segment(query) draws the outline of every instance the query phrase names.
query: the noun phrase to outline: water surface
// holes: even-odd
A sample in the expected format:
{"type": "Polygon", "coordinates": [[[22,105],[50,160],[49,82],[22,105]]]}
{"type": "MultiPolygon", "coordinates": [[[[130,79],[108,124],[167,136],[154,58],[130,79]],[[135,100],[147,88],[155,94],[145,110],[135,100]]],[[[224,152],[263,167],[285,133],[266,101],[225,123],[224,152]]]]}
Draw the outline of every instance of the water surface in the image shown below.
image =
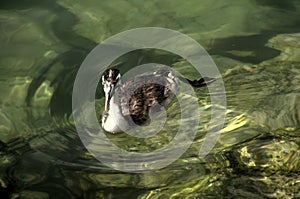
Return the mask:
{"type": "MultiPolygon", "coordinates": [[[[17,1],[1,1],[0,6],[0,87],[1,91],[0,100],[0,192],[3,198],[167,198],[300,198],[299,170],[300,164],[299,154],[300,92],[300,1],[247,1],[189,1],[184,3],[180,1],[102,1],[90,0],[83,2],[75,2],[70,0],[44,1],[25,0],[21,2],[17,1]],[[221,73],[225,84],[227,99],[227,111],[225,127],[217,144],[211,153],[203,159],[198,159],[198,153],[206,131],[206,123],[210,119],[209,94],[205,88],[195,90],[199,97],[198,101],[204,112],[196,137],[192,145],[182,157],[164,169],[140,174],[123,173],[104,166],[91,155],[82,144],[75,130],[71,107],[72,88],[77,71],[85,57],[98,43],[113,35],[126,30],[145,26],[170,28],[188,35],[197,41],[211,54],[221,73]]],[[[116,66],[125,71],[140,64],[155,62],[169,65],[191,79],[200,78],[185,61],[171,53],[150,50],[132,52],[116,61],[116,66]]],[[[125,134],[107,136],[120,147],[132,151],[150,151],[161,147],[171,141],[173,133],[171,123],[167,132],[145,140],[133,138],[125,134]]],[[[100,114],[103,106],[103,91],[99,88],[96,95],[100,114]]],[[[176,115],[176,103],[172,103],[168,111],[176,115]]],[[[103,153],[110,155],[103,145],[103,153]]]]}

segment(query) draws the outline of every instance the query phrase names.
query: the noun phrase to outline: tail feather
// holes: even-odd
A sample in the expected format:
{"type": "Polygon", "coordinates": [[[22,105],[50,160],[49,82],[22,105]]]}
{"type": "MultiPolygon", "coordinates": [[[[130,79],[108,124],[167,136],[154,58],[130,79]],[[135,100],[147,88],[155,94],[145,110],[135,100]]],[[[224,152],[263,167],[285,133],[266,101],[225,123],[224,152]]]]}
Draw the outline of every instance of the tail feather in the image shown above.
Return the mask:
{"type": "Polygon", "coordinates": [[[179,78],[181,81],[189,83],[190,85],[197,88],[199,87],[203,87],[215,81],[216,80],[215,78],[205,77],[201,78],[198,80],[190,80],[186,78],[180,77],[179,78]]]}

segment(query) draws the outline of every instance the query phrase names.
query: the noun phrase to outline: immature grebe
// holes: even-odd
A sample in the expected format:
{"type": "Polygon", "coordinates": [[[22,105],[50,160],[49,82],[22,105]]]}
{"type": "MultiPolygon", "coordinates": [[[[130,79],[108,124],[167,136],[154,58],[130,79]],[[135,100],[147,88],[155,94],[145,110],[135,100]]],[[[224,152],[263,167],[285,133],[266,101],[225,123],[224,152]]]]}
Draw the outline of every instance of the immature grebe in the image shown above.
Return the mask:
{"type": "Polygon", "coordinates": [[[163,69],[153,73],[154,74],[148,75],[136,76],[131,80],[121,83],[121,75],[118,69],[108,69],[103,74],[102,79],[102,83],[105,94],[105,109],[102,116],[102,126],[105,131],[113,133],[121,132],[125,130],[129,130],[134,124],[141,125],[145,123],[149,120],[151,113],[155,107],[167,106],[171,101],[178,89],[178,80],[191,84],[194,87],[202,87],[214,81],[216,79],[204,77],[198,80],[194,80],[192,81],[176,75],[170,70],[163,69]]]}

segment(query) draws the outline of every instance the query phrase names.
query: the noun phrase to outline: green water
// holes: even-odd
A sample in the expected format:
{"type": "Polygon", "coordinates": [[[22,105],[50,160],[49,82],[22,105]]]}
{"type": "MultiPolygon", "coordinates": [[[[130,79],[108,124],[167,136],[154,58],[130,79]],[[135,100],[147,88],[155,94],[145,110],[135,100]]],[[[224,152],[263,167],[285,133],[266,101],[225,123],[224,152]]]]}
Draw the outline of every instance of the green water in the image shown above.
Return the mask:
{"type": "MultiPolygon", "coordinates": [[[[281,1],[273,0],[233,0],[229,2],[224,0],[160,1],[104,1],[38,0],[8,1],[0,1],[0,105],[0,198],[300,198],[300,136],[300,2],[296,0],[281,1]],[[102,165],[86,150],[77,134],[72,117],[72,89],[76,74],[86,55],[98,44],[109,37],[123,31],[140,27],[162,27],[176,30],[188,35],[197,41],[210,53],[222,75],[227,95],[227,107],[226,122],[217,145],[205,158],[197,158],[210,117],[209,96],[206,88],[196,90],[203,113],[197,134],[192,145],[180,158],[170,165],[160,170],[138,174],[124,173],[102,165]]],[[[138,64],[156,62],[169,65],[191,79],[199,78],[185,61],[173,54],[154,51],[135,51],[119,59],[116,64],[125,71],[138,64]]],[[[117,145],[127,150],[145,152],[157,149],[169,142],[174,135],[172,123],[164,133],[145,140],[133,138],[125,134],[107,135],[117,145]]],[[[97,101],[96,108],[101,112],[103,105],[103,93],[100,87],[96,93],[97,101]]],[[[169,113],[176,115],[176,102],[169,107],[169,113]]],[[[103,145],[103,153],[110,155],[103,145]]]]}

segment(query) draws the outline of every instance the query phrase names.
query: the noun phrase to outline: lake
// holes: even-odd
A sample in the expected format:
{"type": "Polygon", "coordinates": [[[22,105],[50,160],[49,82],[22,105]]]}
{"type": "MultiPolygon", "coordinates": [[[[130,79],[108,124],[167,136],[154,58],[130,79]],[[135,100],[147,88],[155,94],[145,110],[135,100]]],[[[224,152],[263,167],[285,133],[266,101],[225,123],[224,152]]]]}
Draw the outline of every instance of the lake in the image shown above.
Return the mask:
{"type": "MultiPolygon", "coordinates": [[[[117,0],[113,1],[29,0],[0,2],[0,92],[0,198],[163,198],[300,198],[300,61],[300,1],[259,0],[213,0],[209,1],[199,0],[182,1],[176,0],[127,1],[117,0]],[[89,116],[82,118],[87,125],[84,129],[88,136],[86,140],[81,137],[73,115],[82,113],[74,107],[74,84],[84,61],[95,47],[119,33],[144,27],[163,28],[187,36],[201,45],[216,68],[218,81],[206,87],[193,89],[195,96],[181,92],[165,111],[167,119],[159,133],[147,138],[134,137],[125,133],[114,134],[92,129],[89,116]],[[159,155],[155,153],[173,141],[181,124],[184,137],[192,134],[192,141],[186,146],[184,141],[175,144],[175,148],[159,155]],[[104,139],[121,149],[122,153],[139,154],[129,161],[108,146],[104,139]],[[205,155],[199,157],[199,152],[206,143],[211,146],[205,155]],[[150,169],[161,161],[167,164],[155,169],[150,169]],[[222,103],[213,100],[224,96],[222,103]],[[213,114],[213,110],[223,110],[218,114],[213,114]],[[101,162],[94,154],[101,154],[101,162]],[[217,124],[209,123],[214,117],[217,124]],[[177,158],[169,162],[178,151],[177,158]],[[111,165],[106,164],[106,159],[111,165]]],[[[80,107],[89,113],[89,106],[96,110],[89,115],[99,118],[96,126],[101,126],[101,119],[104,108],[104,94],[100,84],[100,71],[106,67],[118,68],[123,74],[144,64],[153,63],[166,65],[189,79],[199,79],[201,75],[186,58],[168,50],[154,49],[146,45],[144,49],[138,48],[120,56],[109,65],[99,67],[99,77],[80,84],[84,90],[96,85],[93,99],[89,99],[80,107]]],[[[194,52],[190,46],[183,44],[171,41],[173,49],[185,53],[194,52]]],[[[149,41],[156,41],[150,34],[142,36],[149,41]]],[[[152,126],[147,126],[140,131],[147,132],[153,130],[152,126]]],[[[163,31],[156,34],[157,38],[163,38],[163,31]]],[[[161,46],[168,46],[167,42],[161,46]]]]}

